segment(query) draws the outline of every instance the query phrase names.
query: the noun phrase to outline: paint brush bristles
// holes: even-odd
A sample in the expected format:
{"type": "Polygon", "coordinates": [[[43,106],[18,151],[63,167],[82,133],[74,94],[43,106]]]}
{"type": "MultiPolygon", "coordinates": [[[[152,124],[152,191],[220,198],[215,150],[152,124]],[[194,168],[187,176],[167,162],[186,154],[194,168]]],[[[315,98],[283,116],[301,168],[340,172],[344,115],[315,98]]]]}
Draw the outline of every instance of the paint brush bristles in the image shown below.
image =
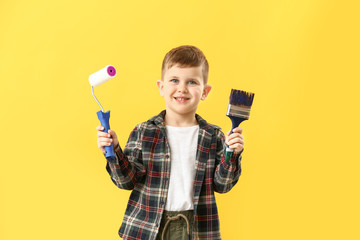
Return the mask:
{"type": "Polygon", "coordinates": [[[231,117],[237,117],[247,119],[249,119],[250,111],[251,107],[254,97],[254,93],[251,93],[239,90],[232,89],[229,101],[229,104],[227,112],[227,116],[231,117]]]}

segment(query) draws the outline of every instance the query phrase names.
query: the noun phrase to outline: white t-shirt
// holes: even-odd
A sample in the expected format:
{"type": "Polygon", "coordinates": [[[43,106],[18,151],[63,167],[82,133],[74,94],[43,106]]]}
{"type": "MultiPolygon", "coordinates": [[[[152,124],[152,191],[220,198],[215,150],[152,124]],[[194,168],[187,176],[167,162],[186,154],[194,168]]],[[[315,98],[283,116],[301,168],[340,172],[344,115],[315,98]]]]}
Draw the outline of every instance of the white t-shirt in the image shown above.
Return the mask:
{"type": "Polygon", "coordinates": [[[165,207],[165,210],[170,211],[179,211],[192,210],[194,209],[193,200],[193,186],[195,175],[195,164],[197,148],[199,128],[199,125],[188,127],[180,127],[168,126],[166,125],[167,136],[170,146],[170,154],[171,168],[169,186],[167,199],[165,207]]]}

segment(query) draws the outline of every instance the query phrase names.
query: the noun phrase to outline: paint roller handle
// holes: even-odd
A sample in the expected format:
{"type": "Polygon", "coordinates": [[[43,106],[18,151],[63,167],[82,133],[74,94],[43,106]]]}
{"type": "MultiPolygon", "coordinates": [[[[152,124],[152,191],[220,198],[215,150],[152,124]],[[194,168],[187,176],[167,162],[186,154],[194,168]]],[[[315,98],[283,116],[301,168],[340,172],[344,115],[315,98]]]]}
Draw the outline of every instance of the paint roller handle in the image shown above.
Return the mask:
{"type": "MultiPolygon", "coordinates": [[[[98,111],[97,114],[99,121],[100,119],[101,124],[104,128],[103,132],[109,133],[108,132],[108,131],[110,128],[109,121],[110,115],[110,111],[108,111],[105,113],[101,111],[98,111]]],[[[114,147],[113,149],[113,144],[109,145],[111,146],[105,146],[105,157],[108,159],[113,159],[115,158],[114,147]]]]}

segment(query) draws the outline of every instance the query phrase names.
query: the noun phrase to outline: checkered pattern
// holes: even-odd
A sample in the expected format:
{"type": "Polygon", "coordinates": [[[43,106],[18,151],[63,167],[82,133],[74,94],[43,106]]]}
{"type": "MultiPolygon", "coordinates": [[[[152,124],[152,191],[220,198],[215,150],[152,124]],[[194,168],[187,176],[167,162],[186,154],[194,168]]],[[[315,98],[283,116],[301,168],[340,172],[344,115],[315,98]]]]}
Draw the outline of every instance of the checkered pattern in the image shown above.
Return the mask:
{"type": "MultiPolygon", "coordinates": [[[[147,121],[137,125],[131,133],[123,152],[119,145],[115,149],[117,159],[108,159],[106,168],[116,186],[122,189],[132,190],[123,221],[118,234],[124,239],[133,240],[155,240],[158,232],[167,197],[170,175],[170,149],[164,123],[165,110],[158,115],[153,117],[147,121]]],[[[241,173],[241,153],[235,154],[228,164],[224,159],[225,137],[218,126],[209,124],[196,113],[196,118],[199,124],[199,133],[195,168],[196,172],[194,182],[194,223],[192,239],[207,240],[221,239],[220,234],[218,213],[215,199],[214,192],[223,193],[228,192],[237,182],[241,173]]]]}

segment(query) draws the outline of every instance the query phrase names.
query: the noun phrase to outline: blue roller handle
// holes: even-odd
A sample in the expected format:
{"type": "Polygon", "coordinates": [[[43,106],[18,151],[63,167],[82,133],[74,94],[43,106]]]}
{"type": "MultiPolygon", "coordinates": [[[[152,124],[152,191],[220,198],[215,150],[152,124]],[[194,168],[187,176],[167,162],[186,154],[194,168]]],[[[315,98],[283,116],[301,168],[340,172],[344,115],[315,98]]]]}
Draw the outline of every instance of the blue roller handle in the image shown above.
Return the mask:
{"type": "MultiPolygon", "coordinates": [[[[108,131],[110,128],[109,121],[110,115],[110,111],[108,111],[105,113],[101,111],[98,111],[97,114],[99,121],[100,119],[101,124],[105,129],[102,131],[108,133],[108,131]]],[[[113,145],[112,143],[110,146],[105,146],[105,157],[108,159],[115,158],[114,150],[113,145]]]]}

